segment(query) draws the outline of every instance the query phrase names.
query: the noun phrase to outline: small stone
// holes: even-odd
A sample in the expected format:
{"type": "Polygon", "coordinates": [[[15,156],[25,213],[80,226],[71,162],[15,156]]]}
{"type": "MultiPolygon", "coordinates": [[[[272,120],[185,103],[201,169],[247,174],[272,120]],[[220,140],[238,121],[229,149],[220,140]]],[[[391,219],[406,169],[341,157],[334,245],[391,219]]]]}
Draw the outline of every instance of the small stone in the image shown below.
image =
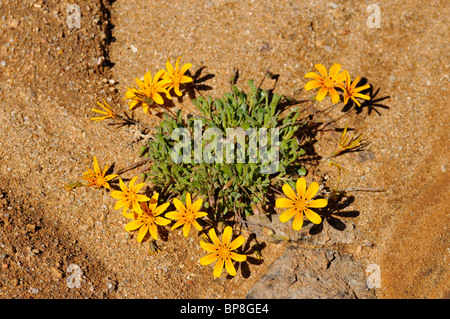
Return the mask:
{"type": "Polygon", "coordinates": [[[130,47],[133,53],[135,53],[139,50],[133,45],[131,45],[130,47]]]}
{"type": "Polygon", "coordinates": [[[116,281],[112,280],[107,280],[106,282],[106,286],[107,290],[111,293],[112,292],[116,289],[116,285],[117,285],[116,281]]]}
{"type": "Polygon", "coordinates": [[[5,67],[6,65],[6,61],[2,61],[0,62],[1,66],[5,67]]]}
{"type": "Polygon", "coordinates": [[[12,29],[13,29],[17,28],[20,22],[18,20],[14,19],[13,19],[9,25],[9,28],[12,29]]]}
{"type": "Polygon", "coordinates": [[[35,288],[31,288],[31,293],[35,294],[39,293],[39,289],[35,288]]]}
{"type": "Polygon", "coordinates": [[[50,271],[52,275],[55,280],[58,280],[62,278],[62,272],[58,269],[56,267],[52,267],[51,266],[50,271]]]}

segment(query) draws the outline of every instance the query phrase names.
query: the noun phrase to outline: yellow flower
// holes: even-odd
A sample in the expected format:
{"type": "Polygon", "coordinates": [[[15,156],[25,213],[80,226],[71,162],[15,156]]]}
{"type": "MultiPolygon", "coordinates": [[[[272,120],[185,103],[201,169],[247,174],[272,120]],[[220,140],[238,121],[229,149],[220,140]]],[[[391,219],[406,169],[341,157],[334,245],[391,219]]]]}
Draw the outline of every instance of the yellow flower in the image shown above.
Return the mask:
{"type": "Polygon", "coordinates": [[[122,191],[112,191],[111,194],[112,197],[119,200],[115,205],[114,209],[117,210],[123,207],[123,216],[126,216],[127,211],[130,207],[134,212],[138,213],[142,213],[142,209],[138,202],[143,202],[151,200],[147,196],[138,194],[139,190],[146,184],[144,183],[133,185],[138,177],[136,175],[130,182],[128,188],[124,183],[119,177],[119,185],[122,191]]]}
{"type": "Polygon", "coordinates": [[[110,118],[112,119],[118,117],[116,113],[112,110],[108,103],[104,100],[103,99],[104,105],[97,101],[97,104],[101,106],[104,110],[104,111],[97,109],[92,108],[91,110],[98,113],[102,114],[105,116],[91,118],[91,121],[99,122],[106,119],[110,118]]]}
{"type": "Polygon", "coordinates": [[[131,221],[125,226],[125,230],[128,231],[139,229],[137,237],[137,241],[141,243],[145,236],[149,232],[151,236],[154,240],[157,240],[157,225],[165,226],[170,223],[170,220],[159,216],[161,214],[166,210],[170,203],[165,203],[159,206],[158,205],[158,200],[159,194],[155,193],[152,197],[149,202],[141,202],[140,205],[142,209],[142,212],[137,214],[135,220],[131,221]]]}
{"type": "Polygon", "coordinates": [[[236,276],[236,270],[233,264],[232,260],[242,262],[246,260],[246,255],[238,254],[232,251],[243,245],[245,241],[244,237],[240,235],[235,240],[231,241],[232,237],[232,228],[228,225],[224,231],[222,237],[222,243],[218,238],[214,229],[209,229],[209,237],[213,243],[208,243],[204,241],[200,241],[200,245],[205,251],[213,253],[200,258],[200,264],[207,265],[217,260],[218,260],[214,268],[213,275],[216,277],[220,277],[224,264],[228,273],[232,276],[236,276]]]}
{"type": "Polygon", "coordinates": [[[180,84],[188,83],[193,81],[192,77],[186,76],[184,74],[188,69],[192,67],[191,63],[184,64],[181,68],[181,71],[179,67],[179,61],[180,63],[181,55],[177,60],[176,62],[175,69],[171,65],[169,60],[167,61],[166,66],[167,71],[163,76],[163,78],[168,79],[169,79],[171,84],[170,85],[168,89],[169,92],[173,87],[175,92],[178,96],[182,95],[179,88],[180,84]]]}
{"type": "Polygon", "coordinates": [[[343,89],[344,93],[344,103],[346,104],[350,97],[358,106],[362,106],[361,105],[357,99],[356,101],[356,97],[358,97],[366,100],[370,100],[370,97],[367,95],[359,93],[359,92],[369,88],[370,86],[369,84],[356,88],[356,86],[360,80],[360,77],[357,77],[353,83],[351,82],[349,74],[347,71],[344,71],[345,77],[345,84],[340,82],[339,87],[343,89]]]}
{"type": "Polygon", "coordinates": [[[202,228],[195,219],[200,218],[207,216],[207,212],[199,212],[203,202],[203,200],[199,199],[192,204],[191,199],[190,193],[186,193],[186,206],[184,206],[182,202],[176,198],[174,198],[173,202],[177,210],[177,211],[168,212],[165,216],[166,217],[174,220],[178,220],[172,227],[171,229],[174,229],[183,225],[183,234],[186,238],[189,233],[192,224],[195,228],[201,232],[202,228]]]}
{"type": "Polygon", "coordinates": [[[95,186],[99,188],[103,186],[104,187],[109,189],[110,187],[108,183],[108,181],[109,181],[119,175],[115,174],[105,175],[108,169],[108,164],[104,167],[103,171],[101,171],[97,160],[95,156],[94,157],[93,162],[94,168],[93,172],[92,170],[88,168],[88,171],[83,173],[82,179],[83,177],[83,179],[88,181],[90,183],[86,186],[95,186]]]}
{"type": "Polygon", "coordinates": [[[297,180],[296,187],[297,195],[288,184],[283,185],[282,189],[288,198],[278,198],[275,205],[279,208],[290,208],[282,213],[279,218],[281,222],[286,222],[294,216],[293,227],[294,230],[300,230],[303,224],[303,212],[309,220],[315,224],[319,224],[322,220],[320,216],[309,208],[321,208],[327,205],[327,199],[321,199],[311,200],[315,196],[319,189],[319,184],[313,181],[310,186],[306,190],[306,180],[302,177],[297,180]]]}
{"type": "Polygon", "coordinates": [[[172,99],[167,89],[171,82],[169,79],[161,79],[166,70],[161,70],[156,73],[153,79],[149,70],[144,77],[144,82],[137,78],[135,79],[137,84],[139,88],[127,88],[128,90],[125,95],[125,99],[129,99],[129,109],[131,110],[137,106],[142,106],[145,113],[147,113],[149,108],[154,102],[161,105],[165,102],[160,94],[161,93],[165,93],[167,98],[172,99]]]}
{"type": "Polygon", "coordinates": [[[313,78],[313,80],[306,83],[305,88],[308,91],[315,88],[320,88],[316,98],[317,101],[322,101],[329,92],[333,104],[340,102],[339,101],[339,95],[336,90],[335,87],[344,80],[344,76],[343,72],[339,73],[341,65],[337,63],[334,63],[330,70],[329,76],[326,69],[322,64],[316,64],[315,68],[319,71],[320,75],[314,72],[310,72],[305,75],[306,78],[313,78]]]}
{"type": "Polygon", "coordinates": [[[340,140],[338,144],[338,148],[334,151],[333,150],[332,156],[334,157],[342,153],[342,152],[358,148],[361,144],[363,135],[361,134],[358,135],[356,134],[351,137],[350,137],[346,135],[347,131],[348,125],[346,125],[342,134],[340,140]]]}

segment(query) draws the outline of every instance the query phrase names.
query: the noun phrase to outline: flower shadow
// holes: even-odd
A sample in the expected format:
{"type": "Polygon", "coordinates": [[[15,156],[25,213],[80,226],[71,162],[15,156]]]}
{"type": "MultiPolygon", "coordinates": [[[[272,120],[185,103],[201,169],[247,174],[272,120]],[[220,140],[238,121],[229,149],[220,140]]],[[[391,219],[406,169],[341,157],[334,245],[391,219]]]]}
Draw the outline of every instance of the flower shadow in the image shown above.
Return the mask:
{"type": "Polygon", "coordinates": [[[321,209],[317,209],[316,211],[322,218],[322,222],[319,224],[313,224],[309,231],[309,235],[316,235],[320,233],[323,229],[324,225],[323,226],[325,220],[330,226],[339,231],[344,231],[347,226],[341,218],[354,218],[360,215],[359,211],[354,210],[342,211],[351,205],[354,201],[355,197],[351,195],[349,196],[342,192],[336,194],[334,193],[329,197],[327,206],[321,209]]]}
{"type": "MultiPolygon", "coordinates": [[[[187,93],[191,100],[196,99],[198,92],[201,96],[203,91],[207,91],[212,90],[212,86],[210,86],[203,83],[215,77],[215,74],[206,74],[202,76],[202,73],[206,66],[202,66],[197,70],[192,75],[189,69],[186,73],[186,75],[192,77],[193,81],[185,84],[183,90],[182,88],[182,93],[187,93]]],[[[181,101],[184,94],[178,99],[181,101]]]]}
{"type": "MultiPolygon", "coordinates": [[[[248,238],[244,246],[237,249],[235,253],[241,254],[247,256],[245,261],[241,262],[234,262],[233,264],[237,271],[240,269],[242,277],[246,279],[250,277],[251,273],[250,269],[250,265],[260,265],[264,262],[261,256],[261,252],[266,246],[266,242],[258,242],[255,234],[253,232],[248,238]],[[253,253],[256,257],[251,256],[253,253]]],[[[231,279],[234,277],[228,274],[227,273],[226,279],[231,279]]]]}
{"type": "MultiPolygon", "coordinates": [[[[357,115],[358,114],[362,113],[363,109],[366,108],[368,109],[368,115],[371,115],[372,112],[376,112],[380,116],[382,115],[377,108],[384,109],[389,109],[389,106],[380,103],[385,100],[390,98],[390,96],[380,97],[376,98],[379,93],[381,88],[378,88],[375,92],[372,85],[367,89],[360,92],[360,93],[368,95],[370,98],[370,100],[364,100],[361,104],[361,106],[357,106],[352,99],[349,99],[348,103],[346,103],[341,111],[346,112],[355,107],[357,115]]],[[[359,83],[362,86],[369,83],[368,82],[367,78],[362,78],[359,83]]]]}

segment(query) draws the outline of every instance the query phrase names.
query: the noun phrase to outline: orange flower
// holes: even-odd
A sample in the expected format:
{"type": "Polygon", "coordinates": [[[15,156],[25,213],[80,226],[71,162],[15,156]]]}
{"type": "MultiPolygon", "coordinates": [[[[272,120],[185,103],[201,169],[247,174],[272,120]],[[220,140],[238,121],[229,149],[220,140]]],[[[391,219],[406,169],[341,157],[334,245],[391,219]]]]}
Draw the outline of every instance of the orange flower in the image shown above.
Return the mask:
{"type": "Polygon", "coordinates": [[[308,91],[315,88],[320,88],[316,98],[317,101],[322,101],[329,92],[333,104],[340,102],[339,101],[339,95],[336,90],[335,87],[339,85],[343,81],[344,77],[344,73],[339,73],[341,65],[337,63],[334,63],[330,70],[330,72],[328,75],[326,68],[321,64],[316,64],[315,68],[319,71],[320,75],[314,72],[310,72],[305,75],[306,78],[313,78],[313,80],[306,83],[305,88],[308,91]]]}
{"type": "Polygon", "coordinates": [[[281,222],[286,222],[294,216],[293,227],[294,230],[300,230],[303,224],[303,212],[309,220],[315,224],[319,224],[322,220],[320,216],[309,208],[320,208],[325,207],[328,203],[326,199],[321,199],[311,200],[315,196],[319,189],[319,183],[313,182],[306,190],[306,180],[302,177],[297,180],[296,185],[297,195],[288,184],[283,185],[282,189],[288,198],[278,198],[275,205],[279,208],[290,208],[282,213],[279,218],[281,222]]]}
{"type": "MultiPolygon", "coordinates": [[[[125,226],[125,230],[128,231],[139,229],[137,237],[137,241],[141,243],[148,231],[154,240],[157,240],[157,225],[165,226],[170,223],[170,220],[159,216],[166,210],[170,203],[165,203],[159,206],[158,205],[158,200],[159,194],[155,193],[152,197],[149,202],[141,202],[140,205],[142,209],[141,213],[133,214],[134,220],[130,222],[125,226]]],[[[127,218],[132,215],[127,214],[127,218]]]]}
{"type": "Polygon", "coordinates": [[[228,225],[223,232],[222,241],[219,240],[214,229],[209,229],[209,237],[213,243],[208,243],[204,241],[200,241],[200,246],[205,250],[212,253],[200,259],[200,264],[207,265],[217,260],[213,273],[214,277],[220,277],[224,264],[228,273],[232,276],[236,276],[236,270],[233,264],[232,259],[241,262],[246,261],[246,256],[231,251],[238,248],[244,244],[245,240],[244,236],[238,236],[235,240],[231,241],[232,237],[232,228],[228,225]]]}
{"type": "Polygon", "coordinates": [[[203,201],[202,199],[199,199],[193,203],[191,201],[191,197],[190,193],[186,193],[186,206],[184,206],[182,202],[176,198],[174,198],[173,202],[178,211],[169,212],[164,216],[171,219],[178,220],[172,227],[171,229],[174,229],[183,225],[183,234],[186,238],[189,233],[192,224],[195,228],[201,232],[202,228],[195,219],[200,218],[207,216],[207,212],[201,212],[199,211],[202,205],[203,201]]]}
{"type": "Polygon", "coordinates": [[[176,62],[175,68],[173,68],[168,59],[166,66],[167,72],[163,76],[164,79],[170,80],[170,85],[168,91],[173,88],[174,88],[175,93],[179,96],[183,95],[182,94],[179,88],[181,84],[192,82],[193,80],[191,77],[183,75],[187,70],[192,67],[191,63],[184,64],[180,69],[179,64],[181,57],[180,55],[176,62]]]}
{"type": "Polygon", "coordinates": [[[103,114],[103,116],[91,118],[91,121],[97,122],[110,118],[112,119],[118,117],[118,115],[116,114],[105,100],[103,100],[104,104],[103,106],[100,102],[98,102],[96,103],[102,107],[104,111],[97,109],[92,108],[91,110],[98,113],[103,114]]]}
{"type": "Polygon", "coordinates": [[[119,177],[119,185],[122,191],[112,191],[111,194],[112,197],[119,200],[115,205],[114,209],[117,210],[123,207],[123,216],[126,216],[127,211],[130,207],[134,212],[138,213],[142,213],[142,209],[138,202],[148,201],[151,199],[146,196],[138,194],[139,190],[146,184],[144,183],[134,185],[138,177],[136,175],[130,182],[128,188],[124,183],[119,177]]]}
{"type": "Polygon", "coordinates": [[[115,174],[105,175],[108,169],[108,164],[104,167],[103,171],[101,171],[97,160],[95,156],[94,157],[93,163],[94,167],[94,168],[93,172],[92,170],[88,168],[88,171],[83,173],[82,179],[83,177],[83,179],[88,181],[90,183],[86,186],[95,186],[99,188],[103,186],[104,187],[109,189],[110,187],[108,183],[108,181],[109,181],[119,175],[115,174]]]}
{"type": "Polygon", "coordinates": [[[368,84],[364,85],[360,87],[356,88],[356,86],[359,82],[361,77],[357,77],[353,83],[351,82],[349,74],[347,71],[344,71],[345,77],[345,84],[340,82],[339,86],[344,92],[344,102],[346,105],[350,97],[358,106],[362,106],[356,98],[357,97],[367,100],[370,100],[370,97],[367,95],[359,93],[359,92],[369,88],[371,86],[368,84]]]}
{"type": "Polygon", "coordinates": [[[167,89],[171,82],[170,80],[161,78],[165,72],[164,70],[160,70],[160,71],[156,73],[153,79],[149,70],[144,77],[144,82],[137,78],[135,79],[137,84],[139,88],[127,88],[128,90],[125,95],[125,99],[129,99],[129,106],[130,110],[138,106],[142,106],[145,113],[147,113],[149,108],[154,102],[161,105],[165,102],[164,101],[160,93],[164,93],[168,99],[172,99],[167,89]]]}

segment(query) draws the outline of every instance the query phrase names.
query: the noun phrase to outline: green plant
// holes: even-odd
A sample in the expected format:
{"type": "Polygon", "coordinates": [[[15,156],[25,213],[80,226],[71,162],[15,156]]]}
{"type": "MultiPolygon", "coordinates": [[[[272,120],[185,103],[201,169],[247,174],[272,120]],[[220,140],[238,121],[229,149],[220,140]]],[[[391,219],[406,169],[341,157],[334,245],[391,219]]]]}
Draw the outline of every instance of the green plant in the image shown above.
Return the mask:
{"type": "MultiPolygon", "coordinates": [[[[302,165],[301,158],[305,153],[297,141],[296,134],[306,123],[299,123],[298,118],[300,114],[296,107],[283,117],[282,96],[256,87],[253,81],[249,81],[250,92],[248,93],[232,85],[232,91],[216,99],[200,97],[192,101],[202,115],[183,118],[181,110],[173,117],[164,115],[154,139],[149,142],[143,156],[150,157],[151,166],[145,178],[157,188],[176,197],[184,198],[187,192],[205,198],[205,207],[214,206],[212,219],[216,222],[223,221],[229,213],[238,210],[246,215],[252,214],[252,203],[264,204],[272,192],[271,187],[275,187],[288,175],[303,175],[307,172],[302,165]],[[247,156],[242,164],[236,161],[227,162],[225,158],[220,162],[207,163],[203,162],[197,163],[193,160],[196,140],[191,140],[191,161],[176,164],[171,157],[171,152],[179,141],[172,138],[174,131],[181,128],[188,130],[192,136],[197,124],[201,123],[202,136],[209,129],[217,129],[225,135],[228,129],[235,129],[239,128],[243,131],[254,128],[253,134],[246,135],[245,143],[236,145],[236,156],[243,153],[247,156]],[[278,129],[279,139],[274,146],[279,155],[277,172],[269,174],[262,173],[268,162],[268,158],[258,159],[259,154],[252,152],[249,146],[251,138],[260,139],[260,127],[269,130],[278,129]]],[[[202,151],[212,140],[203,139],[201,145],[202,151]]],[[[273,136],[268,136],[267,145],[271,144],[273,136]]],[[[225,140],[224,145],[235,141],[225,140]]]]}

